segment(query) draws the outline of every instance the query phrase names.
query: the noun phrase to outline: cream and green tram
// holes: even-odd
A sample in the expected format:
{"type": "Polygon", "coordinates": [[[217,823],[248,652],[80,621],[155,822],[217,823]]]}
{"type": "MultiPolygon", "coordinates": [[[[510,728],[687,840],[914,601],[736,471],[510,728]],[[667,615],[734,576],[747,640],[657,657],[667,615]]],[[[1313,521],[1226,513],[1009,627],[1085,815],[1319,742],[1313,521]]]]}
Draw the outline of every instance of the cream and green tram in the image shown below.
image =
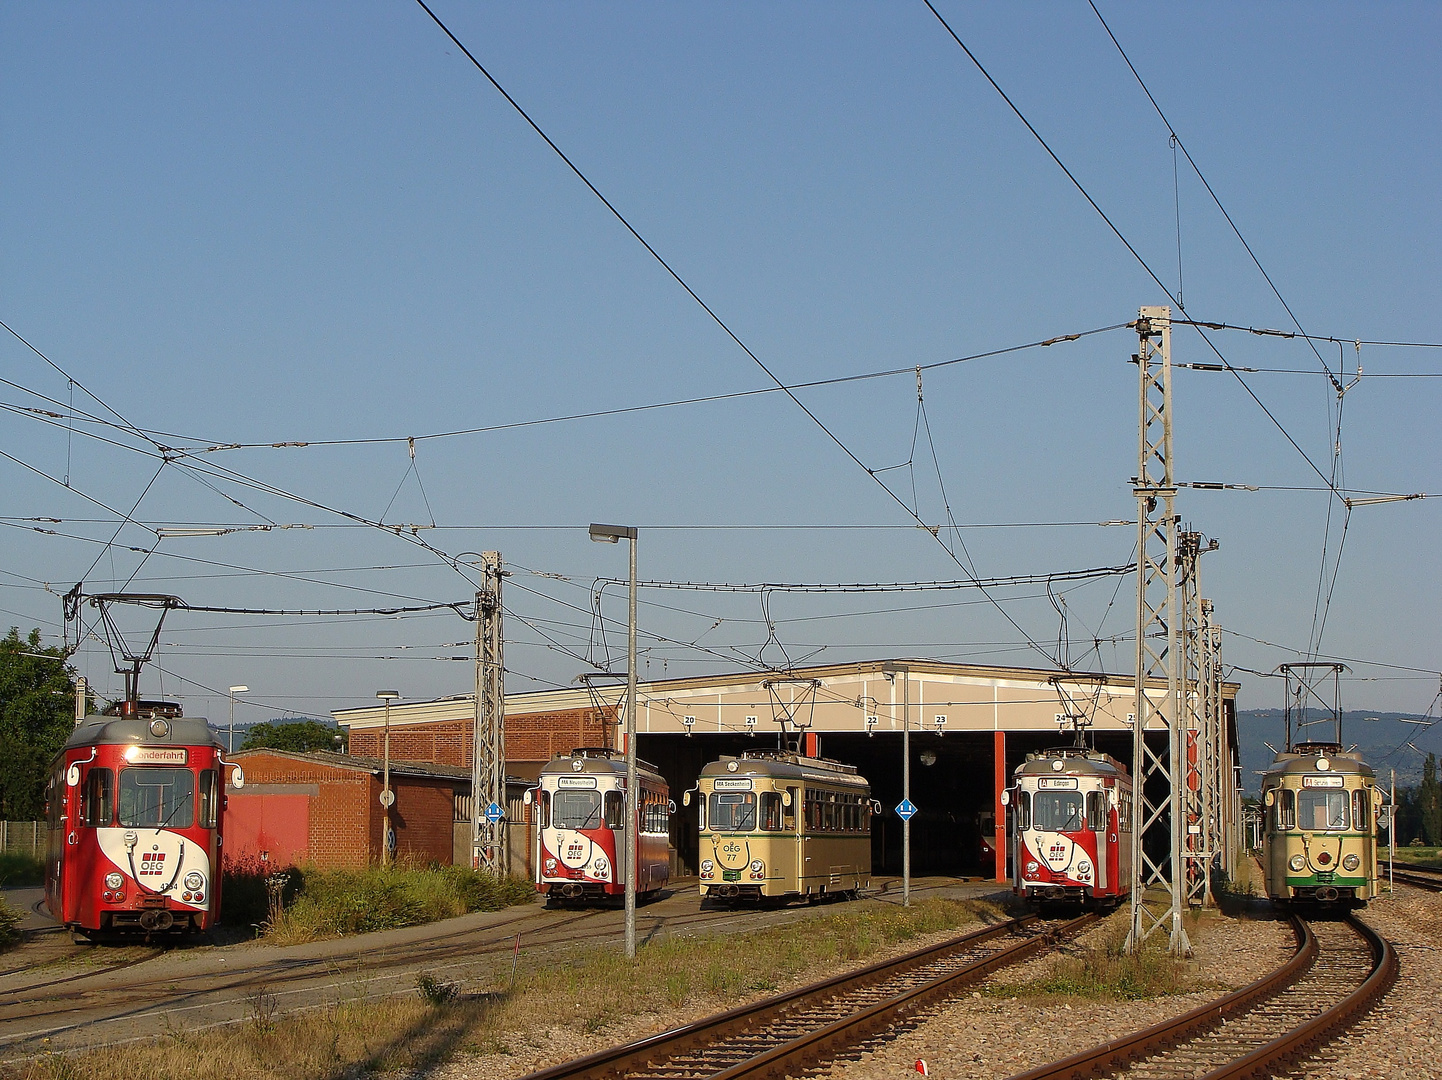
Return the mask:
{"type": "Polygon", "coordinates": [[[1263,778],[1261,795],[1265,813],[1262,854],[1267,894],[1272,900],[1302,904],[1361,906],[1376,894],[1378,879],[1376,829],[1384,793],[1377,786],[1374,772],[1355,752],[1345,752],[1334,743],[1301,743],[1290,752],[1281,752],[1263,778]]]}
{"type": "Polygon", "coordinates": [[[840,894],[853,897],[869,885],[871,873],[871,819],[875,808],[868,783],[853,766],[782,751],[747,752],[739,757],[726,756],[703,767],[695,792],[699,803],[699,868],[701,896],[727,901],[819,897],[840,894]]]}

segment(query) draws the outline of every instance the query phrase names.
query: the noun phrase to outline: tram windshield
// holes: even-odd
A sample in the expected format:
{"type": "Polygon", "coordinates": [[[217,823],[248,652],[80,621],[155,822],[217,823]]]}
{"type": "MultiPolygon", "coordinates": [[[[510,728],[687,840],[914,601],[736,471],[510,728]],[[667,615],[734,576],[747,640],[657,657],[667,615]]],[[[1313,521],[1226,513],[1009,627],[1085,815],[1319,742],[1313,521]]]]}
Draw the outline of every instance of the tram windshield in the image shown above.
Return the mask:
{"type": "Polygon", "coordinates": [[[752,831],[755,827],[757,818],[756,796],[751,792],[714,792],[709,796],[708,819],[711,830],[730,832],[752,831]]]}
{"type": "Polygon", "coordinates": [[[193,824],[195,804],[195,776],[189,769],[156,767],[133,767],[121,769],[119,784],[119,822],[121,826],[136,828],[188,828],[193,824]]]}
{"type": "Polygon", "coordinates": [[[552,796],[551,824],[552,828],[573,829],[591,829],[600,828],[602,824],[602,801],[600,792],[596,790],[556,790],[552,796]]]}
{"type": "Polygon", "coordinates": [[[1298,794],[1298,827],[1305,830],[1324,831],[1340,831],[1349,829],[1349,796],[1345,790],[1300,790],[1298,794]]]}
{"type": "Polygon", "coordinates": [[[1032,798],[1032,828],[1042,831],[1079,831],[1083,829],[1083,795],[1078,791],[1037,791],[1032,798]]]}

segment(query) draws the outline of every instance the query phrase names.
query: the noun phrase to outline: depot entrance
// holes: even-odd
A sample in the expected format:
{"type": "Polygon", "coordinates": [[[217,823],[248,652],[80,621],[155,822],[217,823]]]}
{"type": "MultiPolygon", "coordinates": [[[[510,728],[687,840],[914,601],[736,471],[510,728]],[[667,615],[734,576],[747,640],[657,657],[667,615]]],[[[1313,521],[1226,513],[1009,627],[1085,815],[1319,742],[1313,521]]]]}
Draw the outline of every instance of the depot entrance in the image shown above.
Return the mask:
{"type": "MultiPolygon", "coordinates": [[[[991,848],[991,815],[995,802],[992,733],[958,732],[941,736],[926,731],[911,735],[911,801],[920,809],[911,822],[913,875],[993,876],[995,866],[991,848]]],[[[856,767],[872,786],[872,796],[882,807],[872,826],[873,875],[901,875],[903,863],[903,828],[895,809],[903,797],[902,736],[887,732],[873,735],[823,732],[820,736],[820,756],[856,767]]],[[[739,755],[747,751],[776,749],[775,738],[728,735],[642,735],[637,738],[638,756],[656,766],[666,778],[678,810],[672,820],[671,835],[684,874],[695,874],[698,824],[697,807],[683,805],[682,793],[695,788],[702,767],[724,755],[739,755]]]]}

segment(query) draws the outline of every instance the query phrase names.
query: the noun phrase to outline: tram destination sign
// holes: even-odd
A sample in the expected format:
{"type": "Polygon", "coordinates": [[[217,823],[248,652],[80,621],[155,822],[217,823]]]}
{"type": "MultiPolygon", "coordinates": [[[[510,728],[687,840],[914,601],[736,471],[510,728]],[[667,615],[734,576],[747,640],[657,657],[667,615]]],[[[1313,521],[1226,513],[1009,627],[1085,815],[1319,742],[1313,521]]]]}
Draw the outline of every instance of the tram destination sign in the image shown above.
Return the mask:
{"type": "Polygon", "coordinates": [[[1302,787],[1307,788],[1342,788],[1346,785],[1343,776],[1338,774],[1330,774],[1328,775],[1304,775],[1302,779],[1302,787]]]}
{"type": "Polygon", "coordinates": [[[597,779],[593,776],[560,776],[557,780],[557,787],[564,789],[592,789],[597,787],[597,779]]]}
{"type": "Polygon", "coordinates": [[[718,777],[713,782],[713,789],[717,791],[752,791],[753,784],[751,778],[741,777],[718,777]]]}
{"type": "Polygon", "coordinates": [[[188,758],[187,748],[181,747],[160,747],[135,745],[126,750],[124,756],[126,761],[131,764],[149,764],[182,766],[187,764],[188,758]]]}

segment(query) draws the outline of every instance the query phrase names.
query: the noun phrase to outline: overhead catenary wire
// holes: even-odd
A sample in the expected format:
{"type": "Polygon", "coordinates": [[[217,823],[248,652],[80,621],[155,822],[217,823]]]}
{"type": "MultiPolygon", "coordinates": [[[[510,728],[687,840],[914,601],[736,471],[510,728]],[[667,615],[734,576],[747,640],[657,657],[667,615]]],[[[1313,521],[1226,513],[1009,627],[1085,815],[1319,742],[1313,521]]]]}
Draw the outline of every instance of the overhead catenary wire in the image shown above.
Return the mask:
{"type": "MultiPolygon", "coordinates": [[[[944,29],[1089,204],[1157,286],[1179,310],[1181,305],[1166,284],[1126,237],[1032,124],[946,20],[929,0],[922,0],[944,29]]],[[[1321,470],[1271,410],[1251,388],[1209,337],[1199,327],[1198,334],[1277,429],[1316,474],[1327,484],[1328,478],[1321,470]]],[[[1331,489],[1337,498],[1342,498],[1341,493],[1331,489]]]]}

